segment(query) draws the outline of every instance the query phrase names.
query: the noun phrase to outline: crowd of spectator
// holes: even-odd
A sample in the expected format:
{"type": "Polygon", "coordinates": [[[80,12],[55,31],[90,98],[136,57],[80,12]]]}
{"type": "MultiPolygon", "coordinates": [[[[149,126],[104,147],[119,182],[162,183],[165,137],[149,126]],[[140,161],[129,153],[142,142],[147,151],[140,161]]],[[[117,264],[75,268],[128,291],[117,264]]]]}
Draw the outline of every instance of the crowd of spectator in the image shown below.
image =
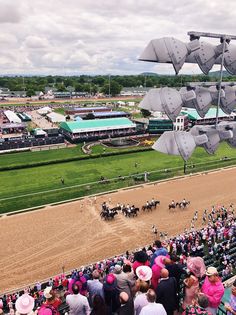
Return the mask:
{"type": "MultiPolygon", "coordinates": [[[[233,276],[235,267],[236,247],[236,224],[233,205],[227,207],[214,205],[207,216],[208,221],[202,229],[196,230],[192,225],[190,230],[167,240],[156,240],[153,244],[132,252],[127,251],[124,255],[119,255],[73,271],[68,275],[62,274],[50,280],[46,283],[37,283],[33,288],[29,288],[24,291],[2,296],[0,302],[0,313],[17,314],[25,314],[56,315],[67,312],[71,315],[105,314],[109,315],[113,314],[142,315],[150,314],[165,315],[172,315],[177,312],[185,315],[194,314],[215,315],[223,297],[224,291],[223,281],[233,276]]],[[[236,315],[236,282],[234,282],[231,297],[225,307],[229,315],[236,315]]],[[[197,212],[194,220],[197,220],[197,212]]]]}

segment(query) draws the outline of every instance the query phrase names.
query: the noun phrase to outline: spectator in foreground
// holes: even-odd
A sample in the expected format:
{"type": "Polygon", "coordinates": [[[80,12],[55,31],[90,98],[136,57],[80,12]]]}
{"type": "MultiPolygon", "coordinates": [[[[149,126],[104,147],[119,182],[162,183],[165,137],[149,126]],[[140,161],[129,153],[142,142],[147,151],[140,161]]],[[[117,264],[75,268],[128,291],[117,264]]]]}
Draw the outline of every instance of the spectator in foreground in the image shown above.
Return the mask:
{"type": "Polygon", "coordinates": [[[186,307],[186,306],[191,305],[193,300],[196,299],[197,295],[199,291],[199,279],[201,279],[205,273],[206,269],[204,261],[201,257],[188,257],[187,262],[187,267],[190,273],[188,277],[184,279],[185,291],[185,295],[183,303],[183,309],[187,308],[186,307]]]}
{"type": "Polygon", "coordinates": [[[228,312],[228,315],[236,315],[236,280],[235,280],[232,287],[231,292],[230,300],[229,303],[225,303],[225,308],[228,312]]]}
{"type": "Polygon", "coordinates": [[[125,292],[121,292],[119,295],[120,306],[117,312],[118,315],[130,315],[134,314],[134,306],[133,299],[125,292]]]}
{"type": "Polygon", "coordinates": [[[56,296],[55,292],[52,287],[46,287],[44,291],[44,297],[46,298],[46,302],[44,303],[46,306],[50,306],[53,310],[55,309],[57,314],[59,315],[58,307],[60,306],[61,302],[61,300],[56,296]]]}
{"type": "Polygon", "coordinates": [[[211,315],[211,313],[207,311],[207,309],[209,302],[207,296],[202,293],[199,293],[196,298],[197,299],[193,300],[193,304],[187,306],[185,311],[181,314],[184,315],[211,315]]]}
{"type": "Polygon", "coordinates": [[[93,298],[93,301],[92,310],[90,314],[91,315],[108,315],[108,311],[103,298],[100,294],[96,294],[93,298]]]}
{"type": "Polygon", "coordinates": [[[214,267],[208,267],[206,272],[206,276],[207,276],[204,281],[202,288],[202,293],[203,293],[207,296],[209,301],[209,305],[207,309],[212,315],[216,315],[217,314],[217,310],[221,302],[221,300],[224,294],[224,287],[219,276],[216,268],[214,267]]]}
{"type": "Polygon", "coordinates": [[[103,288],[103,284],[99,281],[100,275],[99,271],[96,269],[95,269],[92,274],[93,280],[88,280],[87,283],[87,288],[89,295],[89,303],[91,307],[92,305],[94,296],[96,295],[100,295],[103,299],[104,297],[103,288]]]}
{"type": "Polygon", "coordinates": [[[119,307],[120,307],[119,296],[119,291],[117,287],[117,280],[114,274],[111,273],[106,276],[103,284],[104,292],[105,304],[107,305],[108,309],[108,314],[110,315],[115,312],[116,312],[119,307]]]}
{"type": "Polygon", "coordinates": [[[156,249],[151,259],[151,266],[153,266],[155,262],[155,259],[159,256],[167,256],[168,254],[168,253],[167,249],[163,247],[161,242],[160,240],[156,240],[155,243],[156,249]]]}
{"type": "Polygon", "coordinates": [[[34,298],[29,295],[29,294],[26,293],[22,295],[16,300],[15,308],[16,306],[16,314],[19,315],[27,314],[28,315],[32,315],[34,314],[33,310],[34,306],[34,298]]]}
{"type": "Polygon", "coordinates": [[[150,289],[149,289],[147,293],[147,297],[148,303],[147,305],[143,307],[140,313],[140,315],[167,315],[167,314],[162,304],[154,302],[156,301],[156,295],[154,290],[150,289]]]}
{"type": "Polygon", "coordinates": [[[161,303],[164,307],[166,311],[167,315],[173,315],[174,311],[176,310],[178,306],[177,299],[177,283],[175,278],[173,277],[169,278],[169,273],[167,269],[163,268],[161,271],[161,278],[156,291],[157,298],[156,299],[158,303],[161,303]]]}
{"type": "Polygon", "coordinates": [[[136,285],[138,291],[137,292],[134,299],[134,307],[135,315],[139,315],[143,307],[147,305],[148,304],[147,295],[148,294],[146,294],[149,289],[149,285],[148,282],[138,279],[136,285]]]}
{"type": "Polygon", "coordinates": [[[72,287],[72,290],[73,294],[71,294],[67,295],[66,299],[66,303],[68,304],[70,309],[69,314],[72,315],[89,315],[90,313],[90,309],[89,304],[87,298],[79,293],[79,289],[78,285],[74,284],[72,287]]]}

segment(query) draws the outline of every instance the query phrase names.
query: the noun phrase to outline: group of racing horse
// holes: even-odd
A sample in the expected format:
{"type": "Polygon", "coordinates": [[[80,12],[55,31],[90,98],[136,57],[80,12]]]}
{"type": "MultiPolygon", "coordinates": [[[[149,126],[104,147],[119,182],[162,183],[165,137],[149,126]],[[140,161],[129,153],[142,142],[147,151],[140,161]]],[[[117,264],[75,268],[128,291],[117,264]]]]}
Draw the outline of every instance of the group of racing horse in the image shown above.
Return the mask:
{"type": "MultiPolygon", "coordinates": [[[[113,207],[109,207],[106,202],[103,202],[102,206],[102,210],[100,213],[101,218],[105,220],[109,220],[114,219],[114,218],[119,212],[119,211],[126,217],[133,217],[137,216],[139,211],[140,211],[140,208],[135,206],[136,205],[122,204],[118,203],[117,206],[113,207]]],[[[153,198],[151,201],[147,201],[146,204],[141,207],[141,209],[143,212],[147,211],[151,211],[157,207],[160,203],[160,201],[153,198]]]]}
{"type": "MultiPolygon", "coordinates": [[[[126,217],[128,217],[128,218],[137,216],[139,211],[140,211],[140,208],[135,206],[136,205],[122,204],[118,203],[115,207],[111,207],[105,202],[103,202],[102,207],[102,209],[100,213],[100,217],[105,220],[110,220],[114,219],[116,215],[120,212],[126,217]]],[[[141,208],[142,212],[148,211],[146,212],[151,211],[157,208],[157,205],[160,205],[160,201],[153,198],[152,199],[151,201],[147,201],[141,208]]],[[[172,199],[172,203],[168,205],[170,211],[170,209],[182,208],[186,208],[190,203],[190,201],[186,201],[184,198],[182,202],[174,202],[172,199]]]]}

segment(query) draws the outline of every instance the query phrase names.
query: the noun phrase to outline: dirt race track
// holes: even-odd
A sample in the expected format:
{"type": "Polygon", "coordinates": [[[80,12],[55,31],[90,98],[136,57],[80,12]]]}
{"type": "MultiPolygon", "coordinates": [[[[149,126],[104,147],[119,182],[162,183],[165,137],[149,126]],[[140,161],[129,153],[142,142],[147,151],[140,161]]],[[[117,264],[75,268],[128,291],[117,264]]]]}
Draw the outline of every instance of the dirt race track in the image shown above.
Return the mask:
{"type": "MultiPolygon", "coordinates": [[[[0,256],[0,292],[35,282],[62,272],[62,265],[67,270],[112,256],[150,243],[154,240],[151,228],[152,224],[156,225],[159,231],[166,231],[170,236],[181,232],[186,228],[190,228],[190,221],[196,209],[200,212],[199,218],[204,209],[209,209],[213,204],[229,206],[230,203],[236,204],[236,168],[234,168],[180,179],[136,188],[131,190],[125,190],[111,194],[97,197],[96,204],[93,198],[51,207],[29,213],[21,214],[9,217],[1,217],[0,222],[1,239],[0,256]],[[140,212],[136,218],[126,218],[120,212],[113,221],[102,221],[99,215],[102,201],[108,201],[115,206],[118,202],[127,204],[128,203],[140,207],[153,197],[161,201],[161,205],[151,212],[147,213],[140,212]],[[184,197],[192,202],[186,210],[168,211],[168,205],[172,199],[180,202],[184,197]]],[[[200,219],[198,219],[197,227],[201,225],[200,219]]]]}

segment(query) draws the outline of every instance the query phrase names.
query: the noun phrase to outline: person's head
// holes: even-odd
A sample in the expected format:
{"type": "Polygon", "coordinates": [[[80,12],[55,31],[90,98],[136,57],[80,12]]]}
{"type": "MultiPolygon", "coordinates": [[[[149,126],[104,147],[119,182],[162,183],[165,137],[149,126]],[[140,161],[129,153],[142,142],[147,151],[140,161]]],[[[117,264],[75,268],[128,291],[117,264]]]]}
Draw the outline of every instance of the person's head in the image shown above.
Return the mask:
{"type": "Polygon", "coordinates": [[[146,294],[148,302],[153,303],[156,301],[156,294],[154,290],[153,289],[149,289],[147,292],[147,294],[146,294]]]}
{"type": "Polygon", "coordinates": [[[161,248],[162,246],[161,241],[160,240],[156,240],[154,244],[155,244],[157,248],[161,248]]]}
{"type": "Polygon", "coordinates": [[[100,274],[98,270],[96,269],[95,269],[92,274],[93,279],[99,279],[100,278],[100,274]]]}
{"type": "Polygon", "coordinates": [[[117,264],[114,266],[114,273],[116,274],[120,274],[122,272],[122,268],[121,265],[117,264]]]}
{"type": "Polygon", "coordinates": [[[236,280],[235,280],[232,287],[231,291],[234,296],[236,296],[236,280]]]}
{"type": "Polygon", "coordinates": [[[136,281],[138,291],[140,291],[142,293],[146,293],[148,290],[150,286],[148,282],[138,279],[137,282],[136,281]]]}
{"type": "Polygon", "coordinates": [[[96,294],[93,299],[93,309],[96,310],[101,310],[105,308],[105,304],[104,299],[100,296],[102,295],[96,294]]]}
{"type": "Polygon", "coordinates": [[[72,286],[72,290],[73,294],[77,295],[78,293],[79,295],[79,286],[77,284],[73,284],[72,286]]]}
{"type": "Polygon", "coordinates": [[[200,307],[204,308],[204,309],[208,307],[209,303],[208,297],[204,294],[203,293],[199,293],[197,297],[197,302],[200,307]]]}
{"type": "Polygon", "coordinates": [[[29,295],[30,294],[24,293],[26,294],[21,295],[16,301],[15,307],[18,314],[27,314],[31,313],[34,307],[34,298],[29,295]]]}
{"type": "Polygon", "coordinates": [[[170,257],[171,263],[175,263],[179,261],[179,257],[177,255],[173,254],[171,254],[170,257]]]}
{"type": "Polygon", "coordinates": [[[121,292],[119,295],[120,303],[122,304],[126,304],[128,302],[129,296],[126,292],[121,292]]]}
{"type": "Polygon", "coordinates": [[[132,269],[131,266],[132,265],[126,264],[124,265],[123,266],[123,272],[128,273],[129,271],[130,273],[132,269]]]}
{"type": "Polygon", "coordinates": [[[44,297],[49,301],[53,300],[55,296],[55,295],[54,291],[52,287],[46,287],[44,291],[44,297]]]}
{"type": "Polygon", "coordinates": [[[217,269],[214,267],[208,267],[206,272],[206,276],[207,276],[210,283],[215,283],[219,281],[219,277],[217,269]]]}
{"type": "Polygon", "coordinates": [[[169,276],[169,271],[165,268],[161,269],[161,270],[160,274],[161,278],[168,278],[169,276]]]}

